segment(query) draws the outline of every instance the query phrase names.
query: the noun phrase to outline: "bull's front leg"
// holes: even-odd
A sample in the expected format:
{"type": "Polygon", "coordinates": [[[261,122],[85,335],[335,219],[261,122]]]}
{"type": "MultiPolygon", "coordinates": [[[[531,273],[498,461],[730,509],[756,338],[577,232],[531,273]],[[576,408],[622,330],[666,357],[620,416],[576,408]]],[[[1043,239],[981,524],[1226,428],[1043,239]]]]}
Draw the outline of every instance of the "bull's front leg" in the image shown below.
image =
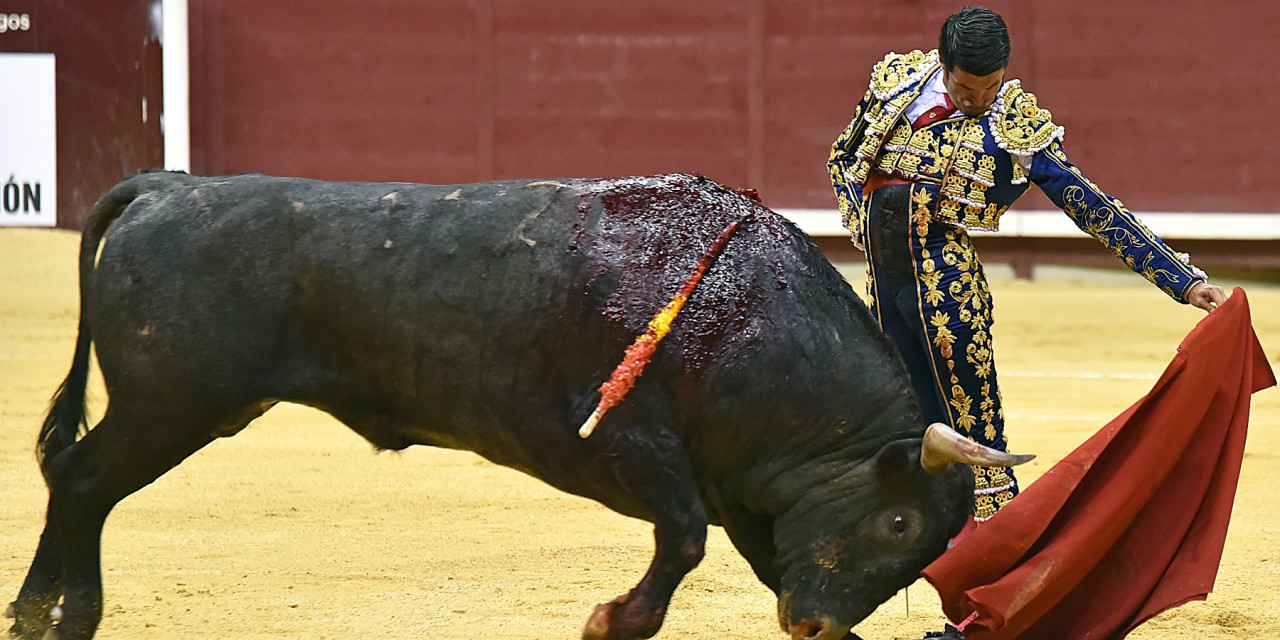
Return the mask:
{"type": "MultiPolygon", "coordinates": [[[[657,442],[646,440],[638,451],[636,438],[617,438],[617,446],[629,448],[627,452],[612,457],[615,474],[633,498],[645,506],[654,525],[655,556],[646,574],[634,589],[610,602],[598,605],[583,631],[583,640],[629,640],[652,637],[659,631],[672,595],[680,582],[704,557],[708,522],[707,511],[700,498],[685,449],[669,431],[663,430],[657,442]]],[[[611,433],[596,433],[592,438],[611,439],[611,433]]],[[[618,428],[640,428],[624,423],[618,428]]]]}
{"type": "Polygon", "coordinates": [[[629,592],[608,603],[598,605],[583,631],[583,640],[627,640],[652,637],[658,632],[664,620],[667,607],[676,588],[685,575],[695,568],[704,555],[707,523],[705,512],[700,509],[695,513],[687,513],[681,522],[659,523],[655,525],[656,553],[648,571],[639,584],[629,592]]]}

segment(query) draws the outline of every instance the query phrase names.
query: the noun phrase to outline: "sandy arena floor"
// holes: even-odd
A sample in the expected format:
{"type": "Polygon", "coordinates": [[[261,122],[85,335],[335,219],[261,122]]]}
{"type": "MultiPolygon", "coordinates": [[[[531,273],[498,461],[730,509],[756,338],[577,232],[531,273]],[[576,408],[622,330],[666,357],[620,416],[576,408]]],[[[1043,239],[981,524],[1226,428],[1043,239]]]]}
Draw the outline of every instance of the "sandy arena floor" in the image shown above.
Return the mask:
{"type": "MultiPolygon", "coordinates": [[[[107,603],[99,637],[216,639],[423,638],[576,638],[594,606],[628,590],[641,576],[652,554],[650,527],[465,453],[422,448],[381,454],[324,413],[281,405],[235,438],[217,442],[119,506],[106,524],[103,558],[107,603]]],[[[995,278],[997,352],[1012,448],[1041,455],[1020,477],[1029,481],[1147,391],[1202,312],[1175,304],[1137,277],[1047,271],[1034,283],[995,278]]],[[[78,235],[59,231],[0,229],[0,487],[0,606],[16,596],[42,526],[46,493],[34,460],[33,442],[48,399],[70,366],[77,319],[75,257],[78,235]]],[[[1254,395],[1251,430],[1235,511],[1216,590],[1206,603],[1192,603],[1158,617],[1130,636],[1137,639],[1272,639],[1280,636],[1280,393],[1273,389],[1254,395]]],[[[758,582],[719,528],[712,528],[707,557],[676,593],[660,638],[731,639],[780,638],[773,595],[758,582]]],[[[922,581],[886,604],[855,630],[869,640],[917,637],[942,625],[935,592],[922,581]]],[[[1249,287],[1255,327],[1276,368],[1280,371],[1280,288],[1249,287]]],[[[106,395],[95,380],[89,393],[98,417],[106,395]]]]}

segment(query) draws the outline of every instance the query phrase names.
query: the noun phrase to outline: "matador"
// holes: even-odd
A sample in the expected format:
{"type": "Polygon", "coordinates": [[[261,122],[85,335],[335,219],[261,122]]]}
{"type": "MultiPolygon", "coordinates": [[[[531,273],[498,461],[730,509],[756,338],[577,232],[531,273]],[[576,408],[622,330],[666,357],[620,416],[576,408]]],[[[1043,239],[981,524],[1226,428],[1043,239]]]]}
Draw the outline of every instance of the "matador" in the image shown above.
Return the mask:
{"type": "MultiPolygon", "coordinates": [[[[987,279],[970,239],[969,230],[996,230],[1002,215],[1033,183],[1083,231],[1093,236],[1129,267],[1176,300],[1211,311],[1226,298],[1184,254],[1173,251],[1114,198],[1101,190],[1068,160],[1062,144],[1064,130],[1018,81],[1004,79],[1009,53],[1008,31],[999,15],[980,7],[967,7],[944,23],[937,50],[887,55],[872,71],[870,84],[849,125],[834,143],[828,166],[843,221],[856,245],[867,253],[867,292],[873,315],[899,349],[927,422],[942,422],[982,444],[1006,450],[1005,424],[992,352],[992,304],[987,279]]],[[[987,520],[1018,493],[1018,486],[1011,469],[975,468],[975,520],[987,520]]]]}

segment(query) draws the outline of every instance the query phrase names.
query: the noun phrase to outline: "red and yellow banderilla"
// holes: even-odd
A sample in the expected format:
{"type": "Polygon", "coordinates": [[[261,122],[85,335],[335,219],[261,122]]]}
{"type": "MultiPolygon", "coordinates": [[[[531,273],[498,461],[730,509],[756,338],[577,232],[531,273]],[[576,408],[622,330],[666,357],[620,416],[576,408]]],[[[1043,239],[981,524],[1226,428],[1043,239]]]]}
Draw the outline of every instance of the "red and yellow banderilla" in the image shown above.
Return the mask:
{"type": "Polygon", "coordinates": [[[646,329],[626,350],[622,362],[615,368],[610,377],[600,388],[601,398],[595,410],[578,431],[582,439],[590,436],[606,412],[623,400],[650,361],[660,341],[669,333],[672,324],[702,278],[721,253],[746,216],[733,222],[720,233],[701,257],[695,270],[686,280],[675,296],[650,320],[646,329]]]}

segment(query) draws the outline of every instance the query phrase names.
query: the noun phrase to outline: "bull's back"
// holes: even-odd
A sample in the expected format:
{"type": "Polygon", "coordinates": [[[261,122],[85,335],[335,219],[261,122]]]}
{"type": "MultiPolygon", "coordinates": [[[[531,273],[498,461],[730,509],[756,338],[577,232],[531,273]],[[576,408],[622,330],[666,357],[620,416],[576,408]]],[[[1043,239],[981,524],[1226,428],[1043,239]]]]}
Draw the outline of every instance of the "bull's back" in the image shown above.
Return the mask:
{"type": "MultiPolygon", "coordinates": [[[[497,388],[511,390],[546,363],[541,341],[555,340],[581,260],[571,246],[578,196],[552,183],[509,182],[454,186],[342,183],[250,176],[202,179],[141,195],[106,240],[86,303],[108,385],[121,388],[158,384],[202,384],[210,402],[243,402],[258,396],[308,403],[357,422],[379,413],[404,414],[422,424],[474,423],[497,388]]],[[[372,434],[390,446],[402,445],[387,435],[372,434]]]]}

